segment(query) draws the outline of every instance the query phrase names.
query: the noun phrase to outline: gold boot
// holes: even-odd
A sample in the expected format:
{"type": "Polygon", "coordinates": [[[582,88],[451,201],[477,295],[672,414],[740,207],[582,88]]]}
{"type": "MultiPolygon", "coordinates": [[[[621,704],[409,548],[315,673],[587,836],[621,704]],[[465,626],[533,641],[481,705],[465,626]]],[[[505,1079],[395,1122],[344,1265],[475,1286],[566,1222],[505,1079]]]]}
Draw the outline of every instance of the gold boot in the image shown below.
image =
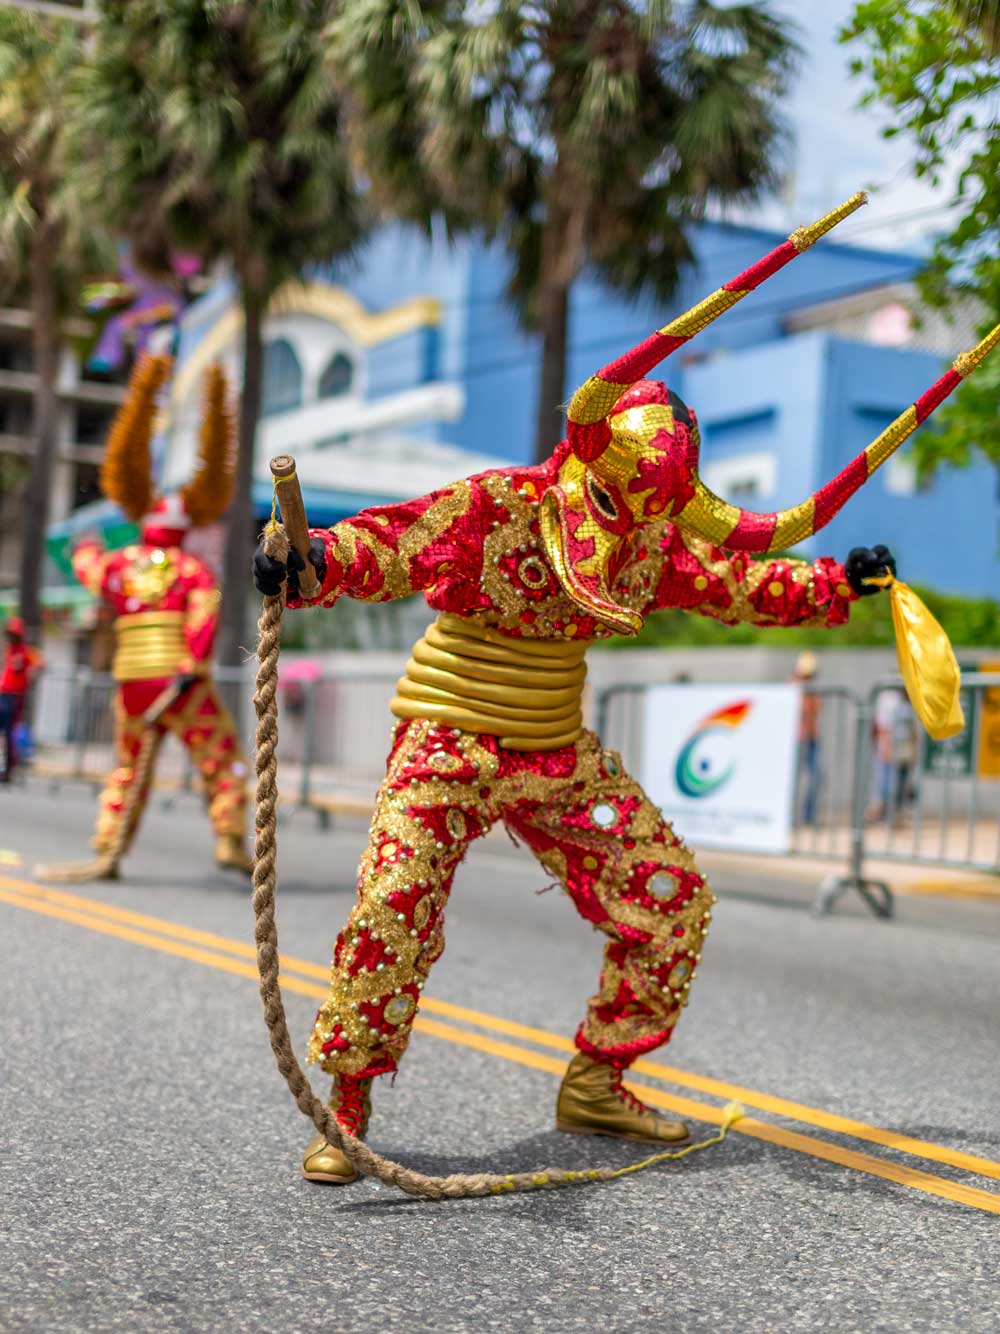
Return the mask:
{"type": "Polygon", "coordinates": [[[557,1099],[556,1126],[561,1131],[580,1134],[599,1134],[643,1142],[679,1144],[689,1139],[688,1127],[682,1122],[668,1120],[644,1104],[622,1085],[622,1073],[609,1065],[597,1062],[579,1052],[571,1062],[563,1078],[557,1099]]]}
{"type": "MultiPolygon", "coordinates": [[[[339,1123],[359,1139],[365,1135],[371,1110],[371,1078],[335,1077],[328,1105],[339,1123]]],[[[317,1134],[307,1147],[302,1159],[302,1174],[305,1179],[332,1184],[347,1184],[355,1180],[358,1174],[344,1153],[328,1143],[322,1135],[317,1134]]]]}
{"type": "Polygon", "coordinates": [[[246,850],[242,836],[235,834],[227,834],[217,837],[215,847],[215,857],[216,863],[220,868],[235,870],[247,875],[251,875],[253,867],[252,860],[246,850]]]}

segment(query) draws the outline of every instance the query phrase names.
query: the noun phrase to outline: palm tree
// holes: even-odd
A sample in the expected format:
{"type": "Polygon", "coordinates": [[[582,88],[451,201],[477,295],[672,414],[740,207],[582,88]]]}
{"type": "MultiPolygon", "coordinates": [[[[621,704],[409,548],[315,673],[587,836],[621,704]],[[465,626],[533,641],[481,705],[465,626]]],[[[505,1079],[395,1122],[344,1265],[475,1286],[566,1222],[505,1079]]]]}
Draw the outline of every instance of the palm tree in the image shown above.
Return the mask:
{"type": "Polygon", "coordinates": [[[104,162],[94,201],[132,242],[138,262],[161,267],[168,247],[181,247],[231,264],[242,304],[244,369],[239,418],[239,455],[234,496],[229,512],[222,575],[223,591],[220,660],[237,665],[247,638],[247,566],[255,437],[261,402],[263,363],[262,325],[269,299],[280,284],[310,265],[350,254],[365,233],[367,219],[342,136],[339,99],[323,69],[320,37],[332,13],[327,0],[268,0],[267,5],[238,0],[108,0],[102,5],[87,91],[86,123],[104,162]]]}
{"type": "Polygon", "coordinates": [[[1000,0],[956,0],[954,7],[960,22],[965,26],[976,29],[982,38],[989,54],[994,56],[1000,53],[1000,0]]]}
{"type": "Polygon", "coordinates": [[[74,77],[84,51],[78,22],[5,7],[0,10],[0,264],[7,293],[27,292],[32,315],[33,359],[37,385],[34,392],[31,461],[22,507],[39,540],[26,533],[22,544],[19,580],[19,609],[31,637],[37,637],[41,622],[40,594],[43,565],[42,539],[47,521],[56,447],[58,403],[57,382],[60,344],[59,315],[69,306],[74,306],[84,275],[101,254],[100,235],[85,217],[80,203],[74,77]]]}
{"type": "Polygon", "coordinates": [[[373,179],[398,207],[426,210],[428,171],[459,222],[481,225],[504,240],[512,259],[510,289],[527,327],[541,332],[542,354],[536,441],[538,458],[549,454],[564,387],[569,299],[574,281],[588,264],[610,285],[632,295],[645,288],[667,299],[690,255],[684,226],[711,205],[746,204],[777,183],[784,132],[777,107],[798,51],[787,26],[759,2],[720,8],[705,0],[500,0],[486,7],[453,0],[353,0],[342,8],[329,31],[330,71],[349,86],[359,117],[358,145],[373,179]]]}

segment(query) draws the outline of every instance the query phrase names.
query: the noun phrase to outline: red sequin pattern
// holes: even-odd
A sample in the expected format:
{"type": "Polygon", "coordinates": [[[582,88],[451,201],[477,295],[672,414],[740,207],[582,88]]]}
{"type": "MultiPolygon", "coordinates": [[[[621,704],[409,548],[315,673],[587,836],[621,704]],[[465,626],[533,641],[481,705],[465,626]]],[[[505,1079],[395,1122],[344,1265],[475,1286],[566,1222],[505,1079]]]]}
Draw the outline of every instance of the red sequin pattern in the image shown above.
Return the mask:
{"type": "MultiPolygon", "coordinates": [[[[483,473],[411,502],[366,511],[327,530],[313,531],[327,546],[327,570],[319,600],[329,607],[343,595],[375,602],[422,592],[433,608],[479,619],[506,634],[534,638],[607,638],[612,633],[564,590],[540,535],[536,508],[545,489],[558,483],[555,458],[542,465],[483,473]]],[[[757,561],[740,552],[730,554],[661,520],[641,525],[625,536],[611,558],[608,575],[615,601],[644,616],[658,609],[680,608],[734,623],[744,621],[762,625],[835,625],[844,622],[853,595],[838,561],[757,561]]]]}

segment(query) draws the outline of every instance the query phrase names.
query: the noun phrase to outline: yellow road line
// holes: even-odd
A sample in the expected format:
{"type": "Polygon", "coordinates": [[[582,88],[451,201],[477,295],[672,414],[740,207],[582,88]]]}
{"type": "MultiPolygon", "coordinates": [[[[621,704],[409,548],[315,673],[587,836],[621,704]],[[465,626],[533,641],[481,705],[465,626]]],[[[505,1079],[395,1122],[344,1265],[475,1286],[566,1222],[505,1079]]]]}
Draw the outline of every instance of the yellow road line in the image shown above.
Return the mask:
{"type": "MultiPolygon", "coordinates": [[[[930,1194],[992,1213],[1000,1214],[1000,1195],[951,1181],[750,1118],[744,1118],[733,1126],[734,1131],[930,1194]]],[[[256,980],[256,968],[232,958],[97,917],[93,917],[41,900],[0,889],[1,901],[226,972],[256,980]]],[[[437,1021],[418,1017],[414,1026],[419,1031],[430,1036],[558,1076],[564,1072],[564,1061],[480,1034],[457,1029],[437,1021]]],[[[722,1118],[722,1109],[645,1086],[637,1091],[651,1104],[692,1119],[719,1125],[722,1118]]],[[[325,988],[287,976],[281,980],[285,988],[303,994],[325,996],[325,988]]]]}
{"type": "MultiPolygon", "coordinates": [[[[225,957],[226,952],[253,958],[256,951],[247,944],[79,896],[0,876],[0,900],[253,980],[258,978],[256,966],[225,957]],[[222,954],[165,938],[167,934],[223,949],[222,954]],[[154,927],[161,935],[119,924],[121,920],[154,927]]],[[[633,1070],[714,1095],[732,1099],[829,1130],[872,1141],[966,1170],[1000,1179],[1000,1164],[871,1126],[817,1109],[643,1059],[636,1062],[633,1070]]],[[[929,1189],[922,1179],[958,1189],[954,1183],[779,1127],[746,1118],[739,1123],[742,1132],[920,1189],[929,1189]]],[[[419,1031],[559,1075],[565,1067],[565,1062],[418,1016],[414,1025],[419,1031]]],[[[421,1008],[566,1052],[576,1050],[566,1037],[424,996],[421,1008]]],[[[643,1085],[640,1091],[646,1101],[696,1119],[718,1123],[722,1110],[643,1085]]],[[[324,999],[328,991],[283,971],[291,967],[326,980],[329,971],[305,961],[282,956],[281,985],[287,990],[324,999]]],[[[968,1186],[960,1188],[995,1202],[1000,1213],[1000,1197],[968,1186]]],[[[945,1192],[945,1198],[961,1198],[945,1192]]]]}
{"type": "MultiPolygon", "coordinates": [[[[781,1127],[744,1117],[732,1125],[731,1130],[899,1184],[1000,1215],[1000,1195],[942,1178],[781,1127]]],[[[510,1061],[561,1076],[566,1068],[564,1061],[490,1038],[425,1019],[421,1025],[421,1031],[510,1061]]],[[[631,1084],[631,1088],[647,1102],[692,1120],[721,1124],[725,1110],[649,1087],[631,1084]]]]}
{"type": "MultiPolygon", "coordinates": [[[[255,948],[247,942],[237,940],[79,895],[0,875],[0,888],[55,904],[79,909],[96,916],[104,917],[155,931],[163,935],[208,946],[215,949],[253,959],[257,958],[255,948]]],[[[329,979],[329,970],[302,960],[287,959],[287,964],[306,974],[324,979],[329,979]]]]}
{"type": "Polygon", "coordinates": [[[1000,880],[995,877],[982,877],[981,879],[966,881],[937,880],[933,881],[922,880],[896,887],[895,892],[904,895],[936,896],[958,898],[970,898],[990,900],[1000,902],[1000,880]]]}
{"type": "MultiPolygon", "coordinates": [[[[799,1103],[640,1057],[630,1066],[631,1071],[730,1100],[823,1129],[871,1142],[932,1161],[1000,1180],[1000,1163],[895,1132],[799,1103]]],[[[459,1020],[480,1025],[511,1036],[570,1053],[577,1049],[570,1039],[539,1029],[499,1018],[447,1002],[424,997],[421,1002],[422,1008],[459,1020]]],[[[648,1100],[649,1089],[644,1085],[642,1096],[648,1100]]]]}
{"type": "MultiPolygon", "coordinates": [[[[631,1068],[635,1072],[728,1100],[734,1100],[773,1114],[1000,1181],[1000,1163],[800,1103],[640,1057],[631,1068]]],[[[255,958],[255,950],[250,944],[94,900],[0,875],[0,886],[47,901],[75,908],[251,959],[255,958]]],[[[564,1036],[431,997],[424,996],[420,1009],[567,1053],[575,1051],[574,1043],[564,1036]]],[[[281,953],[283,984],[295,989],[288,979],[293,972],[327,981],[330,969],[281,953]]],[[[317,989],[303,994],[326,995],[317,989]]]]}
{"type": "MultiPolygon", "coordinates": [[[[890,860],[881,860],[876,849],[871,855],[870,873],[889,881],[893,893],[902,896],[921,895],[951,898],[1000,899],[1000,878],[986,874],[978,876],[959,868],[945,879],[922,879],[910,881],[900,877],[900,864],[890,860]]],[[[767,854],[744,854],[702,849],[699,853],[699,863],[715,885],[729,871],[747,872],[756,871],[787,879],[800,880],[803,868],[792,859],[783,859],[767,854]]],[[[832,853],[811,862],[817,873],[839,872],[843,857],[847,855],[847,843],[845,839],[841,859],[832,853]]]]}
{"type": "MultiPolygon", "coordinates": [[[[68,909],[49,902],[11,892],[0,883],[0,901],[31,910],[42,915],[70,922],[91,930],[253,980],[259,979],[256,966],[212,952],[114,922],[68,909]]],[[[325,996],[327,990],[296,978],[282,976],[281,984],[283,988],[303,994],[325,996]]]]}

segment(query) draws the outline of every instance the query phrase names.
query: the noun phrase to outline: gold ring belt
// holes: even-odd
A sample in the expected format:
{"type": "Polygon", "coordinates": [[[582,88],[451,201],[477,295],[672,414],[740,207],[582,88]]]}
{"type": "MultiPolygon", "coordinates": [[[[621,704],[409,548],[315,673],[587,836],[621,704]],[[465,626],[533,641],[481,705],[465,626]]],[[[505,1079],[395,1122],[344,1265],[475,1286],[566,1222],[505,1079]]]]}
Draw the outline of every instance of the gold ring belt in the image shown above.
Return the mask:
{"type": "Polygon", "coordinates": [[[584,657],[590,642],[521,639],[508,636],[481,624],[446,612],[438,617],[413,649],[391,705],[394,716],[405,719],[427,719],[466,731],[499,736],[501,744],[511,750],[551,750],[577,741],[582,729],[582,695],[586,672],[584,657]]]}
{"type": "Polygon", "coordinates": [[[175,674],[186,653],[184,630],[184,613],[179,611],[159,611],[120,616],[115,622],[116,648],[112,668],[113,677],[119,681],[127,681],[171,676],[175,674]]]}

